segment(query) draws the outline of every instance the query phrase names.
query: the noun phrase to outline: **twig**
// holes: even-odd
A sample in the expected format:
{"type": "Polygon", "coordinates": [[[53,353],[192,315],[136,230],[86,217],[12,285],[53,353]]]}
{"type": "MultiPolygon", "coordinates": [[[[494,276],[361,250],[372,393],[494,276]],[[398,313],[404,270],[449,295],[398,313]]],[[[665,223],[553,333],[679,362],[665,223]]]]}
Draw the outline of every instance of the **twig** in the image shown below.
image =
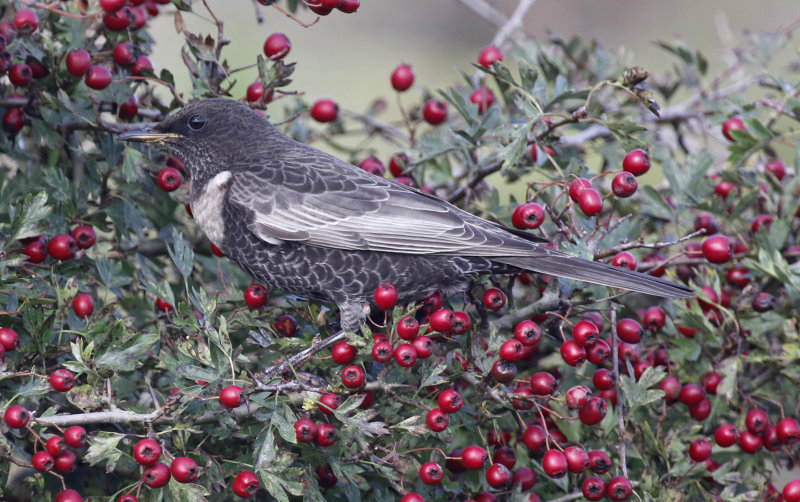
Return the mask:
{"type": "Polygon", "coordinates": [[[532,7],[536,0],[521,0],[509,19],[505,22],[492,40],[492,45],[498,47],[502,45],[507,41],[511,34],[521,26],[524,17],[528,10],[532,7]]]}
{"type": "Polygon", "coordinates": [[[486,177],[500,170],[502,166],[502,161],[497,161],[479,169],[473,176],[467,185],[463,185],[447,197],[447,201],[451,203],[457,202],[466,196],[469,191],[473,189],[486,177]]]}
{"type": "Polygon", "coordinates": [[[341,331],[325,339],[320,341],[318,337],[313,340],[311,346],[289,357],[282,362],[264,369],[260,376],[264,381],[268,381],[285,372],[290,368],[297,368],[318,352],[333,345],[346,337],[346,331],[341,331]]]}
{"type": "Polygon", "coordinates": [[[595,253],[594,258],[596,260],[612,256],[622,251],[639,248],[654,249],[659,249],[677,244],[701,235],[705,234],[705,228],[686,235],[676,240],[667,242],[645,243],[642,238],[640,238],[628,243],[624,243],[602,251],[595,253]]]}
{"type": "Polygon", "coordinates": [[[618,348],[619,342],[616,327],[616,310],[612,307],[610,314],[610,323],[612,335],[612,358],[613,376],[615,387],[615,391],[617,394],[617,404],[620,462],[623,474],[627,479],[628,475],[626,461],[625,431],[623,398],[620,391],[619,378],[619,353],[618,348]]]}
{"type": "Polygon", "coordinates": [[[472,10],[482,18],[500,28],[508,22],[508,18],[500,11],[485,1],[483,0],[458,0],[463,4],[472,10]]]}
{"type": "Polygon", "coordinates": [[[561,302],[559,295],[555,292],[547,289],[540,299],[514,312],[505,315],[495,320],[490,322],[490,330],[493,329],[501,330],[511,328],[521,321],[542,313],[549,311],[556,310],[559,306],[561,302]]]}

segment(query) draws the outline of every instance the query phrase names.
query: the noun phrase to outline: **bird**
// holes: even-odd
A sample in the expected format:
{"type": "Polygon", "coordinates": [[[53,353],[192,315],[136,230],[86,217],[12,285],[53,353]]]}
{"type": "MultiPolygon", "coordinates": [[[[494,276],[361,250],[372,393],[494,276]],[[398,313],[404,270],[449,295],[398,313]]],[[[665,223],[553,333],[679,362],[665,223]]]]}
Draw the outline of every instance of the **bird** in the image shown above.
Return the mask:
{"type": "Polygon", "coordinates": [[[488,274],[516,274],[528,271],[629,290],[664,298],[694,297],[691,288],[653,276],[573,256],[548,247],[543,238],[481,218],[435,196],[363,170],[332,155],[287,137],[263,116],[245,104],[229,98],[196,99],[152,126],[127,131],[116,136],[120,141],[154,143],[181,157],[190,176],[190,206],[194,219],[208,238],[229,258],[257,280],[286,293],[338,306],[340,329],[355,333],[364,321],[376,288],[387,282],[395,285],[402,303],[420,300],[437,290],[446,295],[465,290],[474,278],[488,274]]]}

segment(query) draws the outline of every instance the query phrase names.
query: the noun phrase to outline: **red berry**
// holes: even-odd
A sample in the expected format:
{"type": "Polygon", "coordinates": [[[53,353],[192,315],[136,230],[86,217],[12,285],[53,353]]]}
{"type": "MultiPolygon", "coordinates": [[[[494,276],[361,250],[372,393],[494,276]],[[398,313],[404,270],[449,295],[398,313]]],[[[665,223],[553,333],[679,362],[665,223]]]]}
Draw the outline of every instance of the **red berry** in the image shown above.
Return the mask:
{"type": "Polygon", "coordinates": [[[570,183],[569,190],[569,195],[573,202],[578,202],[580,193],[587,189],[592,189],[592,184],[588,179],[582,178],[577,178],[570,183]]]}
{"type": "Polygon", "coordinates": [[[359,8],[360,4],[360,0],[343,0],[337,8],[342,12],[349,14],[355,12],[359,8]]]}
{"type": "Polygon", "coordinates": [[[399,64],[394,70],[391,75],[391,82],[392,86],[396,91],[401,92],[410,88],[413,84],[415,76],[412,67],[406,64],[399,64]]]}
{"type": "Polygon", "coordinates": [[[746,431],[742,431],[739,437],[739,445],[742,450],[746,453],[750,454],[754,454],[760,450],[763,445],[763,442],[761,436],[753,433],[748,430],[744,430],[746,431]]]}
{"type": "Polygon", "coordinates": [[[725,235],[718,234],[707,238],[702,245],[703,254],[710,263],[721,264],[730,261],[733,255],[733,249],[731,240],[725,235]]]}
{"type": "Polygon", "coordinates": [[[603,200],[601,195],[595,190],[591,188],[587,188],[582,190],[578,196],[578,204],[582,212],[587,216],[593,216],[598,214],[602,211],[603,205],[603,200]]]}
{"type": "Polygon", "coordinates": [[[479,87],[472,92],[470,96],[470,101],[478,106],[478,111],[481,115],[483,113],[494,104],[495,98],[491,90],[485,87],[479,87]]]}
{"type": "Polygon", "coordinates": [[[398,300],[398,292],[396,288],[393,284],[387,282],[378,286],[374,294],[375,305],[382,310],[390,310],[395,306],[398,300]]]}
{"type": "Polygon", "coordinates": [[[339,395],[334,393],[326,393],[321,396],[318,403],[318,407],[320,411],[324,414],[328,415],[333,414],[334,410],[336,410],[341,403],[341,399],[339,395]]]}
{"type": "Polygon", "coordinates": [[[780,441],[785,444],[793,444],[799,440],[800,440],[800,426],[795,418],[787,417],[780,420],[776,425],[776,429],[777,435],[780,441]]]}
{"type": "Polygon", "coordinates": [[[534,486],[536,479],[536,474],[534,470],[527,466],[522,466],[513,472],[512,483],[515,485],[520,485],[521,491],[526,491],[530,489],[534,486]]]}
{"type": "Polygon", "coordinates": [[[5,423],[11,428],[17,428],[15,429],[23,428],[27,425],[31,417],[30,413],[23,405],[12,405],[5,410],[4,417],[5,423]]]}
{"type": "Polygon", "coordinates": [[[626,267],[632,270],[636,270],[636,259],[630,252],[623,251],[616,254],[612,260],[612,265],[616,267],[626,267]]]}
{"type": "Polygon", "coordinates": [[[730,131],[736,130],[741,131],[746,131],[746,128],[741,118],[737,117],[733,117],[728,119],[723,123],[722,128],[722,133],[730,142],[735,142],[735,140],[730,131]]]}
{"type": "Polygon", "coordinates": [[[618,337],[625,342],[635,344],[641,341],[643,333],[643,329],[640,323],[634,319],[628,318],[622,318],[618,322],[616,326],[618,337]]]}
{"type": "Polygon", "coordinates": [[[514,332],[514,338],[521,342],[524,346],[534,346],[538,344],[541,338],[541,331],[538,325],[534,321],[526,320],[516,324],[514,332]]]}
{"type": "Polygon", "coordinates": [[[119,106],[118,117],[123,120],[132,120],[137,116],[138,112],[138,101],[135,95],[131,95],[131,97],[119,106]]]}
{"type": "Polygon", "coordinates": [[[359,163],[359,167],[364,170],[374,175],[383,177],[385,172],[385,168],[382,162],[372,154],[364,159],[359,163]]]}
{"type": "Polygon", "coordinates": [[[5,352],[9,352],[13,351],[20,346],[19,343],[19,337],[17,333],[13,329],[7,328],[0,328],[0,343],[5,352]]]}
{"type": "Polygon", "coordinates": [[[511,339],[503,343],[499,351],[499,354],[502,359],[513,362],[521,360],[524,356],[524,348],[521,342],[515,339],[511,339]]]}
{"type": "Polygon", "coordinates": [[[180,483],[191,483],[195,481],[199,473],[199,469],[197,463],[189,457],[175,457],[170,466],[170,470],[173,478],[180,483]]]}
{"type": "Polygon", "coordinates": [[[280,336],[286,338],[293,336],[295,334],[297,327],[297,323],[294,317],[289,314],[283,314],[274,321],[272,326],[276,333],[280,336]]]}
{"type": "Polygon", "coordinates": [[[92,297],[88,294],[83,293],[78,295],[73,299],[72,306],[73,310],[78,317],[83,318],[89,317],[93,312],[94,307],[94,303],[92,297]]]}
{"type": "Polygon", "coordinates": [[[208,243],[210,244],[210,248],[213,254],[218,257],[223,257],[225,256],[223,251],[213,243],[208,243]]]}
{"type": "Polygon", "coordinates": [[[503,54],[501,50],[494,46],[490,45],[483,48],[480,52],[478,56],[478,63],[486,68],[491,67],[494,62],[503,60],[503,54]]]}
{"type": "Polygon", "coordinates": [[[83,500],[82,496],[76,490],[70,489],[65,489],[58,493],[55,498],[55,502],[82,502],[83,500]]]}
{"type": "Polygon", "coordinates": [[[245,395],[242,387],[235,385],[228,385],[219,393],[219,400],[222,405],[228,408],[235,408],[245,403],[245,395]]]}
{"type": "Polygon", "coordinates": [[[512,223],[515,228],[522,229],[534,229],[539,227],[544,222],[545,216],[544,208],[540,205],[536,203],[525,203],[516,207],[512,215],[512,223]]]}
{"type": "Polygon", "coordinates": [[[558,386],[557,380],[550,372],[538,372],[530,377],[530,386],[534,394],[538,396],[550,396],[554,394],[558,386]]]}
{"type": "Polygon", "coordinates": [[[119,10],[125,6],[127,0],[100,0],[99,3],[101,8],[106,12],[115,12],[119,10]]]}
{"type": "Polygon", "coordinates": [[[587,452],[582,448],[578,446],[570,446],[564,449],[563,453],[567,461],[569,471],[573,473],[580,474],[587,470],[589,467],[589,457],[587,452]]]}
{"type": "MultiPolygon", "coordinates": [[[[429,357],[433,354],[433,341],[426,336],[420,336],[415,338],[411,343],[416,353],[417,358],[421,359],[425,359],[429,357]]],[[[397,349],[394,354],[397,358],[397,349]]]]}
{"type": "Polygon", "coordinates": [[[455,413],[461,409],[463,402],[461,394],[457,391],[453,389],[447,389],[439,394],[437,401],[439,408],[446,413],[455,413]]]}
{"type": "Polygon", "coordinates": [[[253,103],[259,102],[263,99],[265,104],[271,102],[273,93],[272,89],[264,87],[263,83],[260,81],[255,81],[246,89],[246,98],[248,102],[253,103]]]}
{"type": "Polygon", "coordinates": [[[596,474],[605,474],[611,469],[612,465],[609,456],[605,451],[599,450],[593,450],[588,453],[589,459],[589,469],[596,474]]]}
{"type": "Polygon", "coordinates": [[[523,441],[528,448],[530,450],[535,453],[541,452],[546,444],[547,438],[547,434],[541,426],[537,425],[529,425],[526,429],[523,435],[523,441]]]}
{"type": "Polygon", "coordinates": [[[748,430],[754,434],[761,433],[769,423],[769,419],[767,414],[763,409],[754,408],[749,411],[745,420],[745,424],[748,430]]]}
{"type": "Polygon", "coordinates": [[[599,501],[605,496],[606,488],[606,482],[601,478],[592,476],[585,479],[582,484],[581,489],[583,496],[590,501],[599,501]]]}
{"type": "Polygon", "coordinates": [[[480,470],[488,462],[489,458],[486,450],[478,446],[467,446],[462,453],[462,463],[467,469],[474,470],[480,470]]]}
{"type": "Polygon", "coordinates": [[[157,185],[163,190],[167,192],[171,192],[179,188],[182,181],[180,172],[176,169],[171,167],[165,167],[157,174],[157,185]]]}
{"type": "Polygon", "coordinates": [[[32,458],[32,464],[35,469],[43,472],[51,470],[54,466],[54,457],[49,452],[45,451],[39,451],[34,454],[32,458]]]}
{"type": "Polygon", "coordinates": [[[33,78],[33,73],[29,65],[24,63],[15,63],[8,71],[8,77],[12,84],[21,87],[27,86],[33,78]]]}
{"type": "Polygon", "coordinates": [[[84,80],[87,86],[96,90],[101,90],[106,88],[112,83],[112,75],[109,69],[104,66],[98,65],[91,65],[84,77],[84,80]]]}
{"type": "Polygon", "coordinates": [[[49,380],[51,387],[58,392],[66,392],[73,388],[74,384],[74,375],[68,369],[60,368],[50,374],[49,380]]]}
{"type": "Polygon", "coordinates": [[[141,76],[147,73],[153,73],[153,68],[152,63],[149,58],[143,55],[137,57],[136,61],[133,66],[130,70],[133,75],[137,76],[141,76]]]}
{"type": "Polygon", "coordinates": [[[578,344],[575,340],[568,340],[562,344],[560,349],[561,357],[568,365],[576,367],[581,366],[586,360],[586,350],[578,344]]]}
{"type": "Polygon", "coordinates": [[[170,469],[164,464],[160,462],[157,462],[144,468],[142,472],[142,479],[145,485],[151,488],[159,488],[165,486],[169,481],[171,477],[170,469]]]}
{"type": "Polygon", "coordinates": [[[533,406],[533,401],[526,399],[520,399],[525,397],[533,396],[533,392],[529,386],[519,385],[514,389],[513,393],[512,404],[515,409],[522,410],[530,410],[533,406]]]}
{"type": "Polygon", "coordinates": [[[295,422],[294,427],[297,441],[303,443],[308,443],[312,441],[316,435],[317,427],[311,419],[307,418],[300,418],[295,422]]]}
{"type": "Polygon", "coordinates": [[[77,245],[72,236],[65,234],[60,234],[52,238],[48,243],[47,248],[48,252],[54,259],[63,261],[72,258],[77,250],[77,245]]]}
{"type": "Polygon", "coordinates": [[[638,187],[638,183],[634,175],[626,171],[617,174],[612,180],[612,191],[617,197],[626,198],[632,196],[636,191],[638,187]]]}
{"type": "Polygon", "coordinates": [[[739,431],[733,424],[722,424],[715,430],[714,437],[716,444],[722,447],[729,447],[738,442],[739,438],[739,431]]]}
{"type": "Polygon", "coordinates": [[[156,298],[156,306],[159,310],[163,312],[167,312],[173,310],[174,308],[172,305],[160,298],[156,298]]]}
{"type": "Polygon", "coordinates": [[[428,485],[436,485],[440,484],[443,477],[443,470],[441,466],[434,462],[426,462],[420,467],[419,472],[420,478],[422,482],[428,485]]]}
{"type": "Polygon", "coordinates": [[[452,330],[454,322],[454,317],[452,311],[444,308],[440,308],[431,314],[430,319],[430,328],[435,331],[446,334],[452,330]]]}
{"type": "Polygon", "coordinates": [[[397,333],[400,338],[404,340],[412,340],[418,336],[420,329],[418,321],[413,316],[406,316],[401,318],[397,325],[397,333]]]}
{"type": "Polygon", "coordinates": [[[118,498],[116,502],[139,502],[139,500],[136,496],[129,494],[125,494],[118,498]]]}
{"type": "Polygon", "coordinates": [[[784,487],[782,491],[782,495],[785,501],[786,502],[800,502],[800,479],[795,479],[788,482],[784,487]]]}
{"type": "Polygon", "coordinates": [[[253,283],[244,291],[244,301],[248,308],[254,309],[258,309],[262,307],[266,304],[268,297],[267,292],[265,287],[257,283],[253,283]]]}
{"type": "Polygon", "coordinates": [[[5,113],[3,117],[3,129],[12,134],[18,133],[25,124],[25,116],[20,108],[9,108],[5,113]]]}
{"type": "Polygon", "coordinates": [[[599,329],[592,322],[585,320],[580,320],[573,328],[572,335],[575,342],[582,347],[585,347],[594,344],[599,338],[599,329]]]}
{"type": "Polygon", "coordinates": [[[495,288],[489,288],[484,292],[483,297],[483,303],[485,307],[493,311],[497,311],[501,309],[506,303],[506,299],[505,295],[501,289],[495,288]]]}
{"type": "Polygon", "coordinates": [[[469,316],[466,312],[462,311],[453,311],[453,326],[451,330],[451,334],[456,335],[461,335],[467,333],[469,330],[471,325],[471,321],[469,316]]]}
{"type": "Polygon", "coordinates": [[[706,394],[703,388],[696,384],[692,383],[688,383],[682,387],[679,398],[680,397],[681,402],[688,406],[696,405],[704,399],[706,394]]]}
{"type": "Polygon", "coordinates": [[[623,170],[630,173],[635,176],[639,176],[647,172],[651,166],[649,154],[645,151],[640,149],[634,149],[627,153],[623,160],[623,170]]]}
{"type": "Polygon", "coordinates": [[[326,423],[323,423],[318,426],[314,439],[315,443],[320,446],[330,446],[336,443],[337,437],[337,433],[334,427],[326,423]]]}
{"type": "Polygon", "coordinates": [[[283,59],[290,52],[291,46],[291,42],[285,34],[281,33],[272,33],[266,40],[263,47],[264,53],[269,60],[276,60],[283,59]]]}
{"type": "Polygon", "coordinates": [[[449,417],[447,413],[443,411],[439,408],[433,408],[427,413],[426,418],[426,423],[431,430],[435,432],[440,432],[446,429],[449,424],[449,417]]]}
{"type": "Polygon", "coordinates": [[[45,449],[54,457],[61,455],[65,451],[67,446],[63,439],[63,437],[59,436],[52,436],[47,440],[45,449]]]}
{"type": "Polygon", "coordinates": [[[551,449],[545,453],[542,462],[542,468],[549,477],[556,479],[564,477],[568,471],[568,464],[565,455],[560,451],[556,449],[551,449]]]}
{"type": "Polygon", "coordinates": [[[786,173],[786,168],[784,164],[781,160],[777,159],[773,159],[765,165],[765,170],[770,173],[776,178],[780,181],[785,177],[786,173]]]}
{"type": "Polygon", "coordinates": [[[349,364],[355,359],[356,353],[356,348],[349,344],[346,340],[343,340],[338,342],[332,347],[331,352],[332,359],[338,364],[349,364]]]}
{"type": "Polygon", "coordinates": [[[627,499],[632,493],[632,488],[629,480],[623,476],[615,476],[608,480],[606,491],[606,496],[613,501],[621,501],[627,499]]]}
{"type": "Polygon", "coordinates": [[[152,439],[147,438],[139,441],[134,445],[133,454],[135,461],[141,465],[147,466],[155,463],[160,459],[162,451],[158,442],[152,439]]]}
{"type": "Polygon", "coordinates": [[[54,469],[59,472],[65,474],[73,472],[76,466],[77,461],[77,457],[73,451],[69,450],[65,450],[63,453],[55,457],[54,458],[54,469]]]}
{"type": "Polygon", "coordinates": [[[434,126],[443,123],[447,118],[448,113],[447,104],[443,101],[434,99],[430,99],[425,104],[423,108],[423,117],[425,121],[434,126]]]}
{"type": "Polygon", "coordinates": [[[568,390],[565,397],[566,404],[573,409],[581,409],[589,403],[592,397],[592,391],[587,386],[581,385],[577,385],[568,390]]]}
{"type": "Polygon", "coordinates": [[[600,423],[606,415],[608,408],[608,403],[602,398],[595,396],[590,399],[589,403],[579,410],[578,414],[580,421],[587,425],[594,425],[600,423]]]}
{"type": "Polygon", "coordinates": [[[727,272],[726,276],[726,280],[729,285],[742,289],[750,283],[750,270],[746,267],[737,266],[732,268],[727,272]]]}
{"type": "Polygon", "coordinates": [[[693,441],[690,445],[689,452],[690,457],[696,462],[703,462],[708,459],[711,455],[711,444],[704,439],[698,439],[693,441]]]}
{"type": "Polygon", "coordinates": [[[27,9],[20,9],[15,14],[13,20],[14,28],[20,33],[27,36],[37,30],[39,23],[38,15],[33,10],[27,9]]]}
{"type": "MultiPolygon", "coordinates": [[[[394,356],[394,349],[390,343],[386,341],[381,341],[374,344],[372,351],[372,356],[374,360],[380,363],[385,364],[392,360],[394,356]]],[[[416,353],[414,351],[414,357],[416,357],[416,353]]]]}
{"type": "Polygon", "coordinates": [[[96,241],[96,235],[94,229],[89,225],[80,225],[72,230],[71,235],[75,241],[77,247],[81,249],[86,249],[94,245],[96,241]]]}
{"type": "Polygon", "coordinates": [[[420,495],[414,492],[410,492],[406,494],[400,499],[400,502],[425,502],[425,499],[420,495]]]}
{"type": "Polygon", "coordinates": [[[761,313],[774,309],[776,302],[776,298],[768,293],[763,292],[760,293],[752,300],[751,305],[754,311],[761,313]]]}
{"type": "Polygon", "coordinates": [[[508,467],[502,463],[496,462],[487,469],[486,476],[487,483],[494,489],[503,490],[510,488],[512,481],[512,475],[508,467]]]}
{"type": "Polygon", "coordinates": [[[717,390],[718,386],[722,380],[721,376],[715,372],[710,371],[703,374],[701,378],[701,383],[707,393],[711,395],[716,395],[717,390]]]}
{"type": "Polygon", "coordinates": [[[136,56],[133,45],[128,40],[115,45],[113,52],[113,58],[116,64],[120,66],[127,67],[133,65],[136,61],[136,56]]]}
{"type": "Polygon", "coordinates": [[[352,389],[358,389],[365,383],[365,373],[361,367],[354,365],[349,365],[342,370],[341,375],[342,384],[346,387],[352,389]]]}
{"type": "MultiPolygon", "coordinates": [[[[392,156],[389,163],[389,169],[393,176],[399,177],[405,174],[406,170],[409,166],[409,157],[404,153],[400,152],[392,156]]],[[[428,298],[436,297],[439,302],[436,308],[440,308],[442,304],[441,292],[434,292],[428,298]]]]}
{"type": "Polygon", "coordinates": [[[334,101],[330,99],[322,99],[313,104],[310,110],[311,117],[315,120],[323,123],[336,121],[338,114],[338,104],[334,101]]]}
{"type": "Polygon", "coordinates": [[[247,498],[252,497],[259,490],[260,484],[257,476],[253,472],[247,471],[241,471],[233,481],[232,488],[235,494],[240,497],[247,498]]]}
{"type": "Polygon", "coordinates": [[[608,390],[613,388],[614,384],[612,372],[604,368],[600,368],[594,372],[592,380],[594,386],[599,390],[608,390]]]}
{"type": "Polygon", "coordinates": [[[705,398],[698,403],[694,405],[690,406],[689,411],[690,415],[697,421],[702,421],[706,419],[710,415],[711,409],[711,401],[707,398],[705,398]]]}
{"type": "Polygon", "coordinates": [[[88,437],[84,427],[75,425],[77,426],[71,426],[64,430],[63,438],[65,443],[69,446],[76,448],[80,448],[84,446],[88,441],[88,437]]]}

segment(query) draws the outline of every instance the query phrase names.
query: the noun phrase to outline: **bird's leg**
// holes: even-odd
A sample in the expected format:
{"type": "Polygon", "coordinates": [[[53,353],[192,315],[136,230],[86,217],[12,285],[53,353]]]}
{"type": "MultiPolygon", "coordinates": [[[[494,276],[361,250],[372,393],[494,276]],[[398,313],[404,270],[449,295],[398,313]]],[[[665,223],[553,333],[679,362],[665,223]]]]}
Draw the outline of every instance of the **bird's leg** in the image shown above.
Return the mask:
{"type": "Polygon", "coordinates": [[[471,284],[466,293],[470,300],[470,301],[475,307],[480,317],[480,324],[481,329],[488,327],[488,320],[487,313],[482,301],[478,297],[473,294],[474,289],[478,287],[482,287],[482,283],[476,281],[471,284]]]}

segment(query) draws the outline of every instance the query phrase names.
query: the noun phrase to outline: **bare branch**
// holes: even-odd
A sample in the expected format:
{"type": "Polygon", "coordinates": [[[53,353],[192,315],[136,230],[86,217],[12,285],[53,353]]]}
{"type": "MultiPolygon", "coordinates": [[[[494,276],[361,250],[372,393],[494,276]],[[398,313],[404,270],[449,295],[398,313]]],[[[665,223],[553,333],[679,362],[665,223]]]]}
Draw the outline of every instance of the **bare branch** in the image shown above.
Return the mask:
{"type": "Polygon", "coordinates": [[[463,4],[474,11],[478,15],[499,28],[500,28],[508,22],[508,18],[500,11],[485,1],[483,0],[458,0],[463,4]]]}
{"type": "Polygon", "coordinates": [[[524,16],[537,0],[521,0],[509,19],[505,22],[492,40],[492,45],[498,47],[503,45],[510,37],[515,30],[519,29],[522,24],[524,16]]]}

